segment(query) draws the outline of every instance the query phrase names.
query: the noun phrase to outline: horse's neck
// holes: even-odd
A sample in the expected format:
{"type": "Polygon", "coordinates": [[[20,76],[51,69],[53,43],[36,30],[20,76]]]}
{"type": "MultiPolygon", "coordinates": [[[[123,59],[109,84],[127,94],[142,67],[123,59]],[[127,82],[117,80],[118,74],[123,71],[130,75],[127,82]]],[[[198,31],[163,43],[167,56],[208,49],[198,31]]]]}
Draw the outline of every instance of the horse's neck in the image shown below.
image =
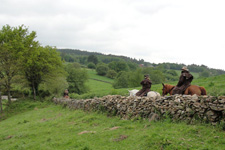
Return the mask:
{"type": "Polygon", "coordinates": [[[171,96],[172,92],[172,91],[175,86],[171,85],[166,86],[169,87],[167,89],[169,90],[167,91],[171,96]]]}

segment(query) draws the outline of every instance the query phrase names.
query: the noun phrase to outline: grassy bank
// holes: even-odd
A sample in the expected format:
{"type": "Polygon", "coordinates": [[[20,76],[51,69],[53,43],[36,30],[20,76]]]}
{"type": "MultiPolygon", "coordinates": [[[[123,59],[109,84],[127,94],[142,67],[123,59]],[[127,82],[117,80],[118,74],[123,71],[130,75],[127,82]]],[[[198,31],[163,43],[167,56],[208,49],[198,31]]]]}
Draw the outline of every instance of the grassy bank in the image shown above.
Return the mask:
{"type": "Polygon", "coordinates": [[[13,104],[14,107],[21,106],[21,112],[9,111],[12,115],[6,119],[0,122],[0,150],[17,149],[17,150],[32,149],[43,149],[47,150],[56,149],[63,150],[67,149],[86,150],[99,150],[114,149],[123,150],[130,149],[128,150],[164,149],[168,150],[181,149],[217,149],[219,150],[224,148],[225,144],[225,132],[219,128],[208,125],[197,124],[193,125],[188,125],[183,122],[174,123],[167,119],[163,121],[153,122],[149,122],[146,120],[122,120],[117,117],[107,117],[107,115],[103,113],[92,112],[84,112],[80,110],[70,110],[50,103],[34,102],[28,103],[28,101],[18,101],[13,104]]]}

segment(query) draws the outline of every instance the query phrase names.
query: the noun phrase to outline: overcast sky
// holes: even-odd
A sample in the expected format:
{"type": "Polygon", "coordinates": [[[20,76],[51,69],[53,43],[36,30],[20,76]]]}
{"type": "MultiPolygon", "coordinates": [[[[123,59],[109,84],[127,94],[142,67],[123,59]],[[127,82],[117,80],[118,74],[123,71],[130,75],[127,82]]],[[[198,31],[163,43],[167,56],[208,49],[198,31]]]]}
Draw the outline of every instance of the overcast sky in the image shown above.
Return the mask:
{"type": "Polygon", "coordinates": [[[98,52],[109,54],[122,55],[138,59],[143,59],[148,62],[155,63],[161,63],[165,62],[190,64],[205,65],[211,68],[221,69],[225,70],[225,0],[0,0],[0,23],[1,27],[7,24],[11,26],[18,26],[24,24],[31,31],[37,31],[37,39],[43,46],[47,45],[54,46],[58,48],[67,48],[98,52]]]}

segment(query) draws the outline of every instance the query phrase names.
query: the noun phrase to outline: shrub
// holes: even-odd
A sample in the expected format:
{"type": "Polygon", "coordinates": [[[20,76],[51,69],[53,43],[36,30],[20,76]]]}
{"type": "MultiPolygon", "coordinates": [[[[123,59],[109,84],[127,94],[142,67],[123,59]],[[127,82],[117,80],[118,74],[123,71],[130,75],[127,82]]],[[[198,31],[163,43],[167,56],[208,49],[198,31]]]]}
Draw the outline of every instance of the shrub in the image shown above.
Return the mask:
{"type": "Polygon", "coordinates": [[[107,74],[105,75],[109,78],[114,79],[117,75],[117,73],[113,70],[108,70],[107,74]]]}
{"type": "Polygon", "coordinates": [[[108,66],[105,64],[101,64],[97,65],[97,66],[96,70],[98,75],[105,76],[106,75],[108,70],[108,66]]]}
{"type": "Polygon", "coordinates": [[[91,69],[96,69],[96,65],[92,62],[90,63],[89,63],[87,67],[91,69]]]}

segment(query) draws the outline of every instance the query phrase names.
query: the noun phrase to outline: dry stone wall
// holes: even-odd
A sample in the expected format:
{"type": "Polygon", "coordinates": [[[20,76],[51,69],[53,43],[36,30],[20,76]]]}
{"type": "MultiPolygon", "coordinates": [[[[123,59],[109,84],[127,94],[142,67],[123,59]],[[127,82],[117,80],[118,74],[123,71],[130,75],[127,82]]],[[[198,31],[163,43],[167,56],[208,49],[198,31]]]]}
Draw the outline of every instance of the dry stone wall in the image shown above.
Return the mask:
{"type": "Polygon", "coordinates": [[[53,101],[57,104],[61,104],[68,107],[72,109],[81,109],[87,111],[92,111],[101,110],[106,111],[110,114],[119,116],[125,119],[140,117],[144,118],[149,119],[149,121],[153,120],[157,120],[166,116],[168,116],[175,120],[185,120],[191,122],[197,119],[201,121],[208,122],[214,125],[218,123],[225,123],[225,96],[216,97],[208,96],[201,96],[199,97],[195,95],[192,96],[188,95],[180,95],[168,96],[162,97],[156,100],[151,98],[143,97],[129,97],[117,95],[110,95],[99,98],[88,99],[82,100],[66,99],[58,98],[54,98],[53,101]]]}

